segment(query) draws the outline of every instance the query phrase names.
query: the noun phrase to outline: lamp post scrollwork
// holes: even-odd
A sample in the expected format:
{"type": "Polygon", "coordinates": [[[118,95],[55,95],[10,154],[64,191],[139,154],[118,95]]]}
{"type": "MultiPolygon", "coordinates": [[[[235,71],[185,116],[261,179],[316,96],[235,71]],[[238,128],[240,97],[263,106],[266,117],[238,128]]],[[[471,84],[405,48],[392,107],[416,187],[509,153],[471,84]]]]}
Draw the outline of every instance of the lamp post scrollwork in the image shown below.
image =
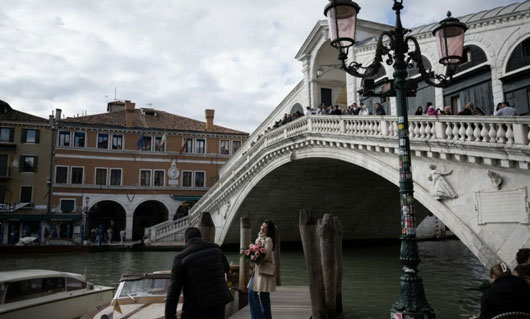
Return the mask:
{"type": "MultiPolygon", "coordinates": [[[[365,79],[376,75],[384,62],[394,67],[392,87],[384,94],[396,97],[399,147],[399,167],[400,177],[399,182],[401,226],[401,245],[400,260],[403,266],[400,281],[399,299],[394,304],[391,310],[391,318],[416,319],[430,319],[436,317],[434,309],[426,300],[422,279],[418,275],[417,267],[420,261],[416,239],[416,226],[414,210],[413,185],[411,169],[411,157],[408,127],[407,96],[415,96],[415,81],[407,81],[408,72],[406,68],[417,66],[423,80],[431,86],[440,87],[447,86],[455,73],[456,67],[462,59],[464,36],[467,27],[456,18],[452,18],[450,14],[432,31],[438,42],[439,62],[446,67],[446,75],[436,75],[426,70],[423,63],[419,43],[415,37],[406,35],[412,30],[403,28],[400,13],[403,8],[403,0],[394,0],[393,8],[396,18],[395,27],[389,31],[382,32],[378,39],[374,59],[367,67],[355,61],[347,63],[349,50],[355,43],[356,18],[361,6],[350,0],[331,0],[325,8],[324,13],[328,20],[331,45],[339,50],[338,57],[344,71],[353,76],[365,79]],[[409,44],[413,49],[409,51],[409,44]]],[[[383,96],[366,89],[363,94],[367,96],[383,96]]]]}

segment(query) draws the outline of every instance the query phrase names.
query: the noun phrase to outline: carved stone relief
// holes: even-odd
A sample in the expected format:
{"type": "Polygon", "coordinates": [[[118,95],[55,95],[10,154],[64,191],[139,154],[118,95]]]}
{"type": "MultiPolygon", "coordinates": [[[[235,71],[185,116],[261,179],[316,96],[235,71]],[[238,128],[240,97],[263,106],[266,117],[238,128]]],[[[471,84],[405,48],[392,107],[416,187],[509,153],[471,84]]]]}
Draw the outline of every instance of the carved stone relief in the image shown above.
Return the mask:
{"type": "Polygon", "coordinates": [[[497,173],[493,171],[489,170],[488,169],[487,174],[490,177],[491,181],[495,187],[499,190],[501,189],[503,181],[503,178],[497,173]]]}
{"type": "Polygon", "coordinates": [[[453,189],[445,179],[444,176],[450,175],[452,172],[452,170],[444,171],[437,169],[436,165],[432,164],[429,166],[431,170],[430,174],[428,178],[432,185],[431,190],[431,194],[434,198],[438,200],[453,199],[458,197],[457,193],[453,189]]]}

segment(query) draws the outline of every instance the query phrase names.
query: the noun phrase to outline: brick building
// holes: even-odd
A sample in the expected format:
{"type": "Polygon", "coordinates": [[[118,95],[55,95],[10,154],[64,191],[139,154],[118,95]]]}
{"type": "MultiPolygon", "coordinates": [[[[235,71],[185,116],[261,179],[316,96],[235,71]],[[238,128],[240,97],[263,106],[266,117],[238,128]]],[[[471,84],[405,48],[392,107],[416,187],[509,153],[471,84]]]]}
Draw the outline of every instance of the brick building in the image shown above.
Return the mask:
{"type": "MultiPolygon", "coordinates": [[[[61,216],[47,213],[51,162],[51,126],[49,120],[15,110],[6,102],[0,101],[0,244],[15,244],[20,237],[27,236],[40,237],[42,227],[53,220],[60,220],[61,216]]],[[[68,216],[69,221],[74,220],[75,216],[68,216]]]]}
{"type": "Polygon", "coordinates": [[[94,228],[113,229],[113,240],[118,240],[120,231],[125,230],[127,239],[141,239],[145,228],[164,221],[185,215],[189,207],[196,201],[217,181],[220,168],[248,137],[246,133],[214,125],[214,110],[205,110],[206,121],[202,122],[150,108],[135,108],[135,103],[128,101],[108,102],[107,113],[62,119],[60,110],[56,109],[55,155],[53,165],[53,193],[50,211],[65,214],[82,214],[82,222],[61,225],[60,229],[72,227],[74,237],[82,236],[94,228]]]}

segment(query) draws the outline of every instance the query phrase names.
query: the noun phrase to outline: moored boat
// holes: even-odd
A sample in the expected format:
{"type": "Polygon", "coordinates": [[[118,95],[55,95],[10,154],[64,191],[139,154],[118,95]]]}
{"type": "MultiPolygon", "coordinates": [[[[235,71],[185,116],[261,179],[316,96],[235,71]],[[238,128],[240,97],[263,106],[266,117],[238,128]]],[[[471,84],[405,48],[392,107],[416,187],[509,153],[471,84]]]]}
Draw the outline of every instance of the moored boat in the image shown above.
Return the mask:
{"type": "Polygon", "coordinates": [[[108,305],[112,297],[113,291],[112,287],[94,285],[86,281],[85,277],[79,274],[46,270],[31,269],[27,270],[7,271],[0,272],[0,319],[42,318],[67,319],[77,318],[94,309],[108,305]]]}

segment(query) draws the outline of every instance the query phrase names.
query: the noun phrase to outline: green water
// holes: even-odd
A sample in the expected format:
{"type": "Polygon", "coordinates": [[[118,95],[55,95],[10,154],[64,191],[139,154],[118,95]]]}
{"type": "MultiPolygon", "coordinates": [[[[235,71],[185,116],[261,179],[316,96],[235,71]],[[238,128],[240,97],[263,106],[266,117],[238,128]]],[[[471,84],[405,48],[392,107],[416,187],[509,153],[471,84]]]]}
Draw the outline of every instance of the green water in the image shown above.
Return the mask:
{"type": "MultiPolygon", "coordinates": [[[[478,312],[481,293],[477,289],[481,282],[487,278],[487,271],[461,242],[456,240],[432,242],[419,242],[421,260],[420,275],[424,280],[427,299],[437,311],[437,319],[466,318],[470,315],[478,312]]],[[[382,245],[378,246],[348,248],[344,248],[344,270],[343,293],[344,314],[342,318],[359,318],[376,319],[389,317],[389,309],[398,298],[399,280],[401,266],[399,262],[399,245],[382,245]]],[[[0,271],[33,268],[85,273],[89,281],[98,284],[116,286],[122,273],[139,273],[166,269],[170,269],[175,252],[104,252],[100,253],[21,256],[0,257],[0,271]]],[[[304,257],[300,250],[282,251],[281,262],[282,285],[307,285],[304,257]]],[[[237,251],[227,251],[226,255],[232,263],[238,263],[239,256],[237,251]]]]}

